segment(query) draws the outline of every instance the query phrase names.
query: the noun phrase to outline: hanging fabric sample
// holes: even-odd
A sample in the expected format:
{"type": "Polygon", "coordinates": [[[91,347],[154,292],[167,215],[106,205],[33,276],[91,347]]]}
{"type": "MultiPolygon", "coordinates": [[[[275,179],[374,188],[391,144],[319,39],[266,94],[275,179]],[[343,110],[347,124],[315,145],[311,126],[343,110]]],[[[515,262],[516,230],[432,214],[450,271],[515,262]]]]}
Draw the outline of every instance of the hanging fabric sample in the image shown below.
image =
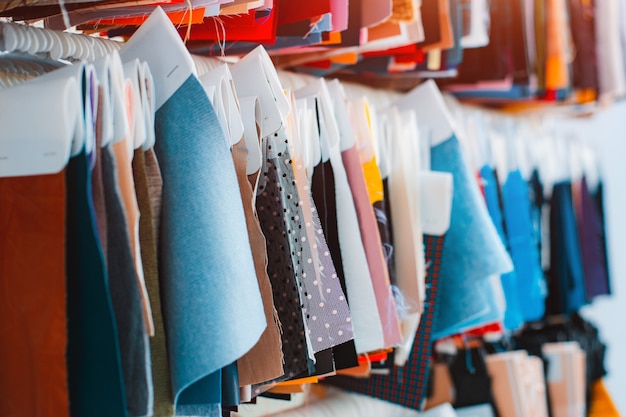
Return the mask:
{"type": "Polygon", "coordinates": [[[266,326],[261,299],[255,273],[235,171],[229,149],[219,122],[205,92],[193,73],[193,64],[175,29],[162,11],[157,10],[125,46],[121,54],[123,59],[138,58],[147,61],[154,75],[156,102],[156,151],[163,178],[163,198],[160,243],[160,268],[163,309],[172,377],[172,386],[177,414],[191,412],[196,415],[213,414],[221,399],[221,377],[214,374],[240,357],[256,343],[266,326]],[[161,52],[157,55],[151,53],[153,46],[158,44],[161,52]]]}
{"type": "Polygon", "coordinates": [[[268,259],[267,271],[272,287],[276,307],[281,324],[284,361],[284,379],[289,379],[309,370],[306,334],[307,330],[303,316],[301,295],[302,291],[302,274],[295,250],[291,248],[289,239],[295,231],[288,228],[286,215],[293,193],[288,199],[288,191],[283,188],[279,180],[283,173],[277,164],[283,162],[281,157],[288,144],[271,136],[262,140],[263,164],[261,169],[256,202],[259,219],[267,243],[268,259]]]}
{"type": "Polygon", "coordinates": [[[450,224],[450,214],[452,206],[452,179],[449,174],[431,173],[427,175],[427,187],[439,190],[430,201],[421,201],[425,232],[424,239],[427,269],[426,276],[426,295],[423,312],[416,335],[409,350],[407,362],[403,367],[392,367],[389,375],[370,375],[368,379],[351,378],[342,376],[329,379],[329,383],[348,390],[361,393],[418,410],[422,409],[428,394],[429,378],[431,367],[432,332],[440,314],[441,284],[439,272],[445,261],[444,245],[447,230],[450,224]]]}
{"type": "Polygon", "coordinates": [[[448,261],[441,266],[442,287],[441,312],[433,331],[433,338],[438,339],[501,320],[503,314],[497,304],[496,291],[490,277],[512,271],[511,261],[491,221],[474,176],[468,166],[454,130],[454,124],[440,92],[432,81],[428,81],[404,96],[397,104],[403,108],[415,110],[418,124],[430,127],[430,164],[433,171],[452,173],[454,181],[454,194],[452,206],[452,220],[446,238],[444,250],[448,261]]]}
{"type": "Polygon", "coordinates": [[[559,314],[570,313],[577,310],[585,304],[584,273],[580,249],[580,244],[577,226],[572,199],[571,182],[561,182],[554,185],[550,202],[550,267],[548,289],[548,297],[546,301],[546,314],[559,314]]]}
{"type": "Polygon", "coordinates": [[[584,272],[585,293],[587,301],[591,301],[596,296],[609,294],[609,284],[606,266],[604,259],[606,258],[605,247],[603,240],[603,230],[600,216],[590,195],[586,179],[584,177],[581,181],[573,185],[574,199],[580,243],[582,260],[584,272]]]}
{"type": "Polygon", "coordinates": [[[146,152],[141,149],[137,149],[134,154],[132,165],[133,169],[133,175],[140,217],[139,229],[141,256],[146,285],[150,300],[154,324],[155,334],[150,340],[150,348],[152,371],[152,381],[154,388],[154,417],[168,417],[174,414],[171,390],[170,371],[168,362],[164,323],[163,322],[161,302],[161,293],[158,272],[158,249],[156,236],[159,230],[155,226],[155,210],[151,200],[158,200],[153,204],[160,204],[162,181],[156,160],[152,149],[146,152]]]}
{"type": "Polygon", "coordinates": [[[330,379],[329,383],[347,390],[378,398],[410,408],[421,410],[428,391],[428,381],[430,370],[430,358],[432,330],[436,324],[440,306],[441,284],[439,272],[446,258],[442,257],[445,239],[445,235],[439,236],[424,236],[426,251],[426,261],[429,266],[426,276],[427,291],[424,311],[406,366],[393,368],[390,375],[372,375],[366,379],[359,379],[340,376],[330,379]]]}
{"type": "MultiPolygon", "coordinates": [[[[497,182],[496,174],[494,169],[486,165],[480,170],[487,207],[493,223],[503,243],[506,244],[507,240],[505,235],[502,212],[500,205],[499,185],[497,182]]],[[[518,296],[516,289],[518,277],[515,270],[514,271],[501,275],[501,281],[506,300],[506,308],[504,320],[504,324],[507,329],[514,330],[519,328],[524,321],[518,296]]]]}
{"type": "Polygon", "coordinates": [[[443,285],[441,305],[441,314],[435,326],[435,338],[445,337],[460,332],[469,327],[489,323],[490,311],[497,310],[493,297],[487,297],[484,290],[488,287],[487,278],[492,275],[505,273],[511,270],[510,261],[493,225],[489,219],[485,206],[480,200],[478,189],[465,161],[457,137],[453,137],[433,147],[431,151],[431,166],[434,171],[449,172],[454,175],[454,197],[452,213],[452,222],[446,241],[445,251],[449,263],[443,263],[441,272],[443,285]],[[465,236],[472,236],[471,242],[465,236]]]}
{"type": "Polygon", "coordinates": [[[312,285],[307,284],[315,294],[311,294],[312,312],[317,314],[316,321],[322,319],[325,331],[319,332],[314,341],[314,351],[318,351],[339,346],[353,340],[352,321],[348,304],[337,273],[321,224],[317,208],[312,197],[310,180],[305,170],[300,145],[297,140],[290,140],[288,144],[295,183],[300,197],[299,205],[302,209],[302,225],[311,248],[311,262],[314,268],[315,276],[312,285]],[[316,338],[326,339],[321,342],[316,338]]]}
{"type": "Polygon", "coordinates": [[[533,237],[533,228],[531,222],[531,213],[528,186],[518,169],[509,173],[507,178],[502,187],[502,195],[508,243],[517,278],[516,283],[516,293],[519,298],[519,304],[522,310],[524,321],[534,321],[542,318],[545,311],[546,286],[536,243],[533,237]]]}
{"type": "MultiPolygon", "coordinates": [[[[268,326],[255,346],[242,357],[238,361],[239,380],[241,385],[252,385],[279,378],[284,374],[282,345],[280,333],[280,321],[274,306],[274,299],[270,282],[267,271],[268,256],[267,255],[266,240],[262,232],[253,202],[253,191],[246,172],[246,165],[248,157],[248,152],[243,139],[232,147],[232,155],[240,190],[257,278],[263,300],[265,316],[268,326]]],[[[253,178],[261,174],[257,173],[253,175],[253,178]]]]}
{"type": "MultiPolygon", "coordinates": [[[[332,104],[325,83],[319,81],[306,88],[318,91],[317,104],[320,145],[322,150],[322,159],[315,169],[313,176],[313,189],[316,205],[319,209],[321,219],[331,215],[329,206],[327,213],[322,213],[325,199],[336,201],[336,210],[337,240],[341,257],[347,295],[352,317],[356,349],[359,354],[384,348],[385,344],[381,320],[377,310],[370,307],[377,303],[360,234],[356,212],[345,168],[342,162],[338,128],[332,110],[332,104]],[[315,185],[319,181],[325,182],[329,180],[316,174],[330,175],[331,169],[334,186],[331,190],[326,184],[315,185]],[[316,195],[316,190],[327,195],[316,195]]],[[[296,95],[307,96],[306,91],[296,91],[296,95]]]]}
{"type": "Polygon", "coordinates": [[[54,175],[6,178],[0,179],[0,216],[3,232],[0,241],[0,279],[2,286],[0,337],[4,340],[0,362],[5,376],[0,383],[0,394],[4,400],[0,403],[0,411],[5,415],[25,414],[46,416],[69,415],[69,402],[65,350],[67,342],[66,317],[65,226],[66,219],[64,171],[54,175]],[[35,350],[36,354],[23,354],[35,350]]]}
{"type": "Polygon", "coordinates": [[[117,162],[111,148],[102,148],[103,182],[105,194],[105,206],[107,217],[108,255],[107,264],[112,301],[116,319],[120,344],[123,371],[129,415],[137,417],[151,415],[153,400],[148,334],[145,324],[142,303],[128,230],[128,222],[121,199],[116,166],[117,162]]]}

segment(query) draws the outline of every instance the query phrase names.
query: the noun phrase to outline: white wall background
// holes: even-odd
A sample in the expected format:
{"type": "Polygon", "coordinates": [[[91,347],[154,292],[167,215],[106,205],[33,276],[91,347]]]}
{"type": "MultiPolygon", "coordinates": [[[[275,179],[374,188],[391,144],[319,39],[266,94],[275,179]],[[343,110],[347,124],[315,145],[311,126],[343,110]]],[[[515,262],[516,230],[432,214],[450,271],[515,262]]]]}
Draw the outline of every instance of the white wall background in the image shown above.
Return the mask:
{"type": "Polygon", "coordinates": [[[609,244],[610,270],[614,295],[610,298],[601,298],[585,309],[584,315],[599,327],[601,336],[608,345],[607,367],[609,374],[606,380],[609,390],[621,413],[626,415],[626,102],[620,102],[599,113],[591,119],[570,120],[559,123],[559,127],[565,130],[573,131],[592,143],[597,144],[602,166],[605,189],[605,201],[607,236],[609,244]]]}

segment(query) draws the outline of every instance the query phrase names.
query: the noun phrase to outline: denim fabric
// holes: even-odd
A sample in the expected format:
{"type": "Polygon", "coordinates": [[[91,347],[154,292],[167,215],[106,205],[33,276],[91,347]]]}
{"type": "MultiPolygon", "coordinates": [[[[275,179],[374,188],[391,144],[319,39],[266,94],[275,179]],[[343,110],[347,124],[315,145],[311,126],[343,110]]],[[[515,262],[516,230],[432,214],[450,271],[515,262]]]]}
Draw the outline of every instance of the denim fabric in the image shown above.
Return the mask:
{"type": "Polygon", "coordinates": [[[450,226],[444,245],[445,261],[441,267],[441,280],[442,292],[440,314],[434,327],[434,338],[440,338],[457,333],[471,326],[489,323],[490,313],[498,310],[495,299],[483,290],[491,288],[488,277],[512,271],[512,263],[490,218],[476,182],[466,163],[458,140],[454,136],[431,149],[431,167],[433,171],[449,172],[453,174],[454,191],[450,226]]]}
{"type": "MultiPolygon", "coordinates": [[[[202,87],[195,76],[190,76],[156,113],[156,153],[160,163],[163,180],[163,198],[160,243],[160,273],[163,315],[165,321],[175,406],[183,393],[208,376],[213,382],[221,380],[210,375],[238,359],[256,343],[266,326],[266,322],[252,258],[244,214],[232,158],[216,115],[202,87]]],[[[213,400],[213,389],[193,391],[183,397],[187,406],[194,404],[204,406],[213,400]]]]}
{"type": "Polygon", "coordinates": [[[67,208],[68,223],[66,237],[66,247],[68,314],[68,345],[67,350],[70,397],[70,414],[76,417],[91,417],[128,416],[127,410],[118,331],[112,304],[107,271],[104,264],[103,250],[98,239],[95,218],[89,193],[90,176],[85,155],[80,154],[71,160],[67,168],[66,184],[68,193],[67,208]]]}
{"type": "Polygon", "coordinates": [[[509,247],[517,276],[516,291],[522,311],[524,321],[532,321],[539,320],[543,316],[545,307],[546,287],[537,246],[533,235],[534,231],[531,221],[530,196],[528,186],[518,169],[509,173],[508,177],[502,188],[502,194],[506,227],[509,247]]]}
{"type": "Polygon", "coordinates": [[[605,248],[603,237],[604,232],[601,218],[588,189],[586,179],[583,178],[580,185],[580,192],[579,201],[577,207],[577,216],[582,258],[584,270],[584,277],[586,298],[590,301],[596,296],[609,294],[608,275],[606,265],[604,261],[606,257],[605,248]]]}
{"type": "Polygon", "coordinates": [[[595,193],[592,194],[592,199],[598,214],[599,227],[600,239],[602,241],[603,253],[604,255],[603,260],[604,268],[606,272],[606,294],[608,295],[612,294],[611,285],[610,270],[608,260],[608,252],[606,236],[606,229],[603,190],[604,187],[602,182],[600,182],[597,187],[595,193]]]}
{"type": "MultiPolygon", "coordinates": [[[[491,217],[493,223],[503,243],[506,244],[506,237],[503,225],[503,218],[500,205],[499,187],[494,170],[488,166],[484,166],[480,171],[483,182],[483,187],[488,211],[491,217]]],[[[523,323],[521,308],[516,290],[517,284],[517,275],[515,271],[500,276],[505,296],[506,302],[506,309],[504,319],[504,325],[506,329],[513,330],[518,329],[523,323]]]]}
{"type": "Polygon", "coordinates": [[[548,314],[564,314],[574,312],[585,304],[584,281],[584,274],[579,241],[577,226],[572,197],[571,182],[562,182],[554,185],[550,205],[550,266],[549,295],[546,301],[546,309],[548,314]]]}

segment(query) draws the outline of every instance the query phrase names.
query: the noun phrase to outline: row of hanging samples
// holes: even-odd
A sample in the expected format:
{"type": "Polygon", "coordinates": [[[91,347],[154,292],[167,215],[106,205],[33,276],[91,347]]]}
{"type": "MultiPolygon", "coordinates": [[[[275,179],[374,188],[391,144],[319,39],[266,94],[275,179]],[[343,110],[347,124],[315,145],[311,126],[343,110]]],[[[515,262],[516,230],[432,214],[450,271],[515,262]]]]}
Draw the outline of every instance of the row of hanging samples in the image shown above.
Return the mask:
{"type": "MultiPolygon", "coordinates": [[[[506,247],[518,236],[504,236],[489,203],[487,187],[478,188],[475,172],[493,176],[495,166],[523,201],[518,164],[527,164],[523,177],[528,178],[534,166],[550,166],[537,158],[513,162],[513,148],[534,149],[525,141],[505,143],[494,133],[461,138],[448,104],[431,81],[406,94],[386,93],[324,80],[277,72],[265,50],[259,47],[231,66],[190,55],[164,13],[158,8],[125,45],[3,24],[4,39],[15,50],[48,54],[46,58],[14,54],[2,56],[0,192],[0,217],[7,223],[0,247],[7,301],[3,304],[3,334],[8,341],[0,386],[4,414],[47,415],[219,415],[261,394],[288,395],[295,387],[324,378],[347,389],[382,397],[381,385],[397,384],[397,372],[415,370],[401,404],[420,410],[427,395],[431,363],[429,351],[435,340],[494,325],[501,332],[544,317],[547,292],[542,267],[557,260],[541,258],[529,225],[521,225],[525,247],[506,247]],[[514,270],[531,278],[517,281],[510,275],[514,270]],[[367,380],[351,378],[357,375],[374,375],[367,380]]],[[[566,271],[550,281],[550,295],[558,300],[551,314],[568,314],[598,295],[608,293],[608,277],[579,273],[574,276],[576,287],[563,292],[571,280],[566,271]]],[[[596,187],[598,174],[589,150],[581,146],[574,154],[596,187]]],[[[549,169],[541,172],[546,188],[562,189],[559,176],[549,169]]],[[[470,117],[476,132],[485,126],[470,117]]],[[[604,241],[594,241],[594,250],[603,249],[604,241]]]]}

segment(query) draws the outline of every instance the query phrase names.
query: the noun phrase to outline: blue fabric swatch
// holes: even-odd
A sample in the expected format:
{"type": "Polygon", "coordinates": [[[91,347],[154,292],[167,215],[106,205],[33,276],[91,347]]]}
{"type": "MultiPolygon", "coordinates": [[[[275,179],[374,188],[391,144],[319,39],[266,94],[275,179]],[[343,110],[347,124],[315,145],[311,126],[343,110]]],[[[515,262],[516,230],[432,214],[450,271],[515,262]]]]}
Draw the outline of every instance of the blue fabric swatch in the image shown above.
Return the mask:
{"type": "Polygon", "coordinates": [[[545,280],[541,266],[538,250],[534,236],[534,232],[531,220],[530,195],[528,187],[519,170],[510,172],[502,188],[504,214],[510,251],[517,276],[516,291],[522,311],[524,321],[534,321],[542,318],[545,311],[545,298],[547,294],[545,280]]]}
{"type": "MultiPolygon", "coordinates": [[[[500,205],[499,188],[494,169],[488,166],[484,166],[480,171],[483,182],[483,187],[488,211],[491,217],[493,223],[502,241],[505,246],[507,241],[503,225],[503,218],[500,205]]],[[[506,301],[506,309],[504,319],[504,325],[506,329],[515,330],[519,328],[523,323],[521,308],[517,292],[517,275],[515,271],[501,275],[501,281],[506,301]]]]}
{"type": "Polygon", "coordinates": [[[163,311],[172,376],[172,387],[176,406],[181,398],[186,406],[210,404],[220,390],[221,380],[212,374],[238,359],[256,343],[266,325],[261,298],[256,278],[233,161],[218,120],[205,92],[195,76],[190,76],[156,113],[156,152],[160,162],[163,179],[163,200],[161,229],[160,265],[163,311]],[[205,389],[193,389],[193,384],[201,384],[205,389]]]}
{"type": "Polygon", "coordinates": [[[66,173],[67,199],[67,224],[66,243],[68,337],[67,357],[70,403],[70,412],[72,417],[101,417],[116,416],[123,417],[128,415],[121,363],[121,358],[117,326],[115,321],[107,273],[104,263],[104,256],[97,235],[94,211],[91,198],[91,175],[84,151],[69,161],[66,173]]]}
{"type": "Polygon", "coordinates": [[[446,141],[431,148],[431,167],[433,171],[448,172],[453,174],[454,191],[450,226],[444,246],[446,260],[441,267],[442,294],[440,312],[434,328],[433,338],[437,339],[455,334],[472,327],[490,323],[490,319],[499,310],[494,296],[484,289],[492,287],[488,277],[512,271],[512,263],[489,216],[474,176],[467,165],[457,138],[453,136],[446,141]]]}
{"type": "Polygon", "coordinates": [[[549,314],[568,314],[576,311],[586,303],[584,287],[584,274],[576,220],[572,198],[571,182],[561,182],[554,185],[550,205],[550,271],[549,294],[546,305],[549,314]]]}

